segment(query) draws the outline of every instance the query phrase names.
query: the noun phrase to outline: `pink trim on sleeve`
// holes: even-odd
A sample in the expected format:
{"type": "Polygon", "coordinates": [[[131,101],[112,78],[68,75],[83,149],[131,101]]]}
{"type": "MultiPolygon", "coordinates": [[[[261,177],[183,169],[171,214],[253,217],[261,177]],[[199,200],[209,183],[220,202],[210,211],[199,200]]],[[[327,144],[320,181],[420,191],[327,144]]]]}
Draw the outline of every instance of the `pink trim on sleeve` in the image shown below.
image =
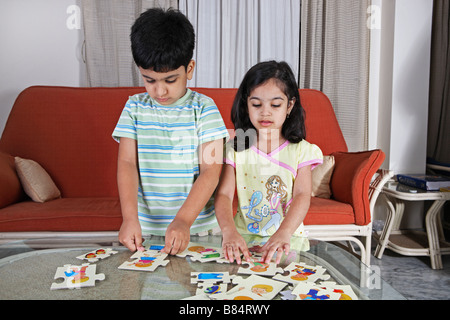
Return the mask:
{"type": "Polygon", "coordinates": [[[305,166],[311,165],[311,170],[313,170],[316,166],[321,164],[323,163],[323,159],[314,159],[307,161],[303,162],[298,165],[297,169],[299,169],[305,166]]]}
{"type": "Polygon", "coordinates": [[[232,161],[226,158],[224,159],[224,163],[230,165],[234,168],[236,168],[236,166],[235,162],[232,161]]]}

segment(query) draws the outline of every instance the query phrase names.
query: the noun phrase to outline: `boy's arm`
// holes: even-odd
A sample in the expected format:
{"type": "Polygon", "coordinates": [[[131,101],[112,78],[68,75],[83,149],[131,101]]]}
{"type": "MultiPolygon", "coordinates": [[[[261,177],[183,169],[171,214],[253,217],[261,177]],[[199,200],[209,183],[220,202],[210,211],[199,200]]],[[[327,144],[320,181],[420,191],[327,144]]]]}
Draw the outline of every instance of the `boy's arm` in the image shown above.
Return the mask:
{"type": "Polygon", "coordinates": [[[119,233],[119,241],[129,249],[132,251],[141,250],[145,250],[142,246],[142,241],[141,228],[138,220],[137,205],[138,183],[139,179],[137,161],[137,145],[136,140],[122,137],[120,140],[118,158],[118,168],[117,177],[120,201],[123,220],[119,233]]]}
{"type": "Polygon", "coordinates": [[[223,160],[223,139],[218,139],[201,145],[199,157],[200,161],[200,173],[191,190],[186,200],[178,212],[172,223],[168,227],[166,231],[165,244],[164,252],[171,254],[176,254],[185,250],[190,240],[190,228],[199,214],[211,197],[218,183],[223,160]]]}
{"type": "Polygon", "coordinates": [[[273,234],[269,240],[260,250],[264,251],[263,259],[269,263],[273,255],[277,250],[277,259],[276,263],[279,263],[283,251],[288,255],[290,248],[290,241],[291,237],[304,220],[310,206],[311,196],[311,166],[305,166],[297,170],[297,177],[295,180],[293,188],[293,197],[287,213],[278,230],[273,234]]]}
{"type": "Polygon", "coordinates": [[[223,239],[222,245],[225,258],[232,262],[236,259],[237,264],[241,264],[241,251],[246,261],[250,261],[250,254],[246,242],[238,232],[235,226],[233,215],[233,201],[235,193],[235,185],[236,181],[234,168],[230,165],[224,165],[220,178],[219,185],[216,192],[215,199],[215,205],[216,217],[222,231],[223,239]]]}

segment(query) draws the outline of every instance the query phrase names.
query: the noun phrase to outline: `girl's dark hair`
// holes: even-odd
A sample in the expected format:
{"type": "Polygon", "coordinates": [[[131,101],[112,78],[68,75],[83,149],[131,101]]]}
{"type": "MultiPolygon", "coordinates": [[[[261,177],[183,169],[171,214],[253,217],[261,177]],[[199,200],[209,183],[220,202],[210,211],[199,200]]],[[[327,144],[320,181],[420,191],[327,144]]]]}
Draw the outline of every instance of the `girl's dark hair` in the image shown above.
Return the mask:
{"type": "Polygon", "coordinates": [[[180,11],[173,9],[169,9],[166,11],[160,8],[151,8],[141,14],[132,26],[130,35],[132,55],[136,64],[144,69],[151,69],[156,72],[167,72],[177,69],[181,66],[187,67],[193,56],[193,52],[195,45],[195,35],[193,27],[189,20],[180,11]]]}
{"type": "Polygon", "coordinates": [[[295,98],[295,103],[288,117],[283,124],[281,132],[284,138],[293,143],[297,143],[306,138],[305,121],[305,112],[301,105],[298,88],[293,72],[286,62],[267,61],[259,63],[249,69],[244,77],[235,97],[232,108],[231,114],[231,118],[237,134],[234,139],[234,150],[239,151],[249,149],[257,135],[248,134],[249,131],[256,133],[256,130],[249,118],[247,101],[253,89],[265,83],[270,79],[274,79],[289,101],[295,98]],[[245,132],[245,138],[241,135],[245,132]]]}

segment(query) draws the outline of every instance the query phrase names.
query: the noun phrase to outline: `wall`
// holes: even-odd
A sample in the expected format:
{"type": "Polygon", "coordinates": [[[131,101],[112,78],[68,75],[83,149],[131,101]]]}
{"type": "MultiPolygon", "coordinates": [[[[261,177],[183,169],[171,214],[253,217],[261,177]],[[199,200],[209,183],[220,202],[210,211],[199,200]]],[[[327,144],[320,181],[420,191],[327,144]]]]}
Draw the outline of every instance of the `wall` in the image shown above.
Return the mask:
{"type": "MultiPolygon", "coordinates": [[[[433,2],[429,0],[377,0],[373,2],[380,9],[381,19],[380,28],[372,30],[372,46],[370,103],[369,107],[371,118],[378,121],[370,120],[369,139],[369,148],[380,148],[387,154],[383,167],[394,171],[395,174],[402,173],[424,173],[426,165],[426,146],[428,107],[428,98],[430,63],[431,27],[433,2]]],[[[408,204],[409,213],[402,226],[406,228],[420,228],[423,224],[423,204],[408,204]]],[[[380,209],[383,203],[380,203],[375,213],[375,219],[383,219],[385,209],[380,209]]]]}
{"type": "Polygon", "coordinates": [[[3,130],[11,108],[18,94],[27,87],[33,85],[47,85],[82,86],[85,82],[84,68],[81,56],[82,33],[81,29],[70,29],[73,25],[73,11],[67,12],[71,5],[77,4],[78,0],[0,0],[0,38],[1,42],[0,59],[0,135],[3,130]]]}

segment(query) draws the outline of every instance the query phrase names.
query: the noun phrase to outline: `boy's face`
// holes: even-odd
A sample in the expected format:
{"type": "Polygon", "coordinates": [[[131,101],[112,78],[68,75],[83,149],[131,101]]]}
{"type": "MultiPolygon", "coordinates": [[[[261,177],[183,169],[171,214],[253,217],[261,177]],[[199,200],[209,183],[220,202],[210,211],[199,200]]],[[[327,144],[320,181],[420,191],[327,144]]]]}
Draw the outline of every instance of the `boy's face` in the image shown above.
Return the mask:
{"type": "Polygon", "coordinates": [[[167,72],[156,72],[151,69],[145,69],[138,67],[144,80],[146,90],[150,96],[162,105],[171,105],[185,95],[186,91],[187,80],[191,80],[193,75],[195,65],[195,61],[191,60],[187,68],[183,66],[179,67],[178,69],[167,72]]]}

